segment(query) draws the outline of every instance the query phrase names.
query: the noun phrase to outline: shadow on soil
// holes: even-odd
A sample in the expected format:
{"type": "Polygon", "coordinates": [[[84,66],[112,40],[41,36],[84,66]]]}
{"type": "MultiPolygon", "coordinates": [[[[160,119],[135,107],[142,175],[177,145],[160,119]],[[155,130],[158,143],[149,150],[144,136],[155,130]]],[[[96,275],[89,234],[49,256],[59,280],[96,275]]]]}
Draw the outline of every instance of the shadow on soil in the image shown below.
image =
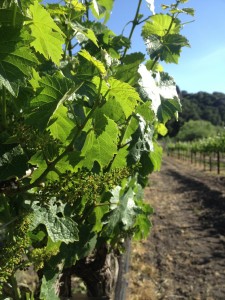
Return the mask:
{"type": "MultiPolygon", "coordinates": [[[[188,192],[192,193],[191,201],[195,204],[199,205],[202,212],[199,216],[199,220],[200,220],[205,229],[209,229],[212,235],[225,235],[225,198],[222,192],[220,192],[209,187],[205,184],[193,178],[188,177],[180,174],[181,173],[171,170],[167,173],[171,176],[183,186],[179,188],[179,192],[188,192]]],[[[225,241],[220,240],[222,241],[225,247],[225,241]]]]}

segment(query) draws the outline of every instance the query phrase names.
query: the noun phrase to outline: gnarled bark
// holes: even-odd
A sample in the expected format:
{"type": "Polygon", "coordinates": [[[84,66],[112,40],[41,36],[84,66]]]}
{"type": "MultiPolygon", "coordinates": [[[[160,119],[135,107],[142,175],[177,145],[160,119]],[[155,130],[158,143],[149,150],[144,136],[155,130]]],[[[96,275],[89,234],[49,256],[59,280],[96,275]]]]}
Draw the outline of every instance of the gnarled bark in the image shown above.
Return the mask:
{"type": "Polygon", "coordinates": [[[124,300],[126,291],[127,283],[127,279],[123,275],[127,273],[129,264],[130,244],[130,240],[127,240],[124,245],[126,250],[122,256],[118,251],[112,250],[110,252],[106,244],[100,248],[96,250],[89,256],[78,261],[75,265],[70,268],[63,270],[59,277],[57,287],[59,297],[71,297],[71,276],[74,275],[82,279],[85,284],[87,288],[87,295],[90,297],[96,297],[96,299],[114,300],[124,300]]]}

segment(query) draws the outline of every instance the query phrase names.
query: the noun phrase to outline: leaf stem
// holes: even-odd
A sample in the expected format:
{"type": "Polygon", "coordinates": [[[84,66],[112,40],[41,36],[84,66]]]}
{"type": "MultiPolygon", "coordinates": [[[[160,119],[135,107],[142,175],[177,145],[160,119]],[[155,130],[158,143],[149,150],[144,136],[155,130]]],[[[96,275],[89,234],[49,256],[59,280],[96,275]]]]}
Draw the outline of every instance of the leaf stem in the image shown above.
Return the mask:
{"type": "Polygon", "coordinates": [[[138,21],[138,25],[139,25],[147,21],[151,16],[151,15],[147,17],[139,22],[138,21]]]}
{"type": "Polygon", "coordinates": [[[154,59],[150,70],[154,71],[152,70],[154,70],[154,66],[155,66],[159,59],[159,56],[156,56],[155,59],[154,59]]]}
{"type": "MultiPolygon", "coordinates": [[[[139,0],[135,15],[134,20],[130,22],[132,22],[132,27],[128,38],[129,40],[130,42],[132,38],[132,36],[136,26],[139,25],[138,18],[140,9],[142,2],[142,0],[139,0]]],[[[127,46],[124,51],[123,55],[121,59],[123,59],[125,56],[129,48],[128,46],[127,46]]]]}
{"type": "Polygon", "coordinates": [[[7,119],[6,117],[7,113],[6,98],[6,90],[4,86],[3,85],[2,92],[1,111],[2,121],[2,125],[4,129],[7,127],[7,119]]]}
{"type": "Polygon", "coordinates": [[[89,5],[90,5],[88,1],[86,0],[85,0],[86,12],[86,17],[88,21],[89,19],[89,5]]]}
{"type": "MultiPolygon", "coordinates": [[[[180,13],[174,13],[173,15],[172,13],[172,18],[168,29],[166,35],[168,35],[171,29],[175,19],[176,19],[176,16],[180,13]]],[[[177,0],[176,5],[175,3],[174,9],[177,9],[180,3],[180,0],[177,0]]]]}
{"type": "Polygon", "coordinates": [[[16,24],[16,20],[17,8],[17,4],[14,4],[13,16],[12,25],[14,28],[16,24]]]}

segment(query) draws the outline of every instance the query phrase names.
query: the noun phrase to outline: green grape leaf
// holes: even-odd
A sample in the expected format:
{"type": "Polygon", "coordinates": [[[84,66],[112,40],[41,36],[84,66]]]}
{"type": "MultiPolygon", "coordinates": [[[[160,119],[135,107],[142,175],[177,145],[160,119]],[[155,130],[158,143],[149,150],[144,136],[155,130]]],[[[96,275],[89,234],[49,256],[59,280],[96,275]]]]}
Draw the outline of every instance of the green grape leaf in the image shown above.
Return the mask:
{"type": "Polygon", "coordinates": [[[139,95],[133,87],[132,87],[127,83],[111,78],[110,78],[108,82],[110,86],[108,95],[106,96],[109,98],[113,97],[112,98],[121,105],[122,108],[127,119],[131,115],[135,109],[136,106],[138,101],[140,101],[140,99],[139,95]]]}
{"type": "Polygon", "coordinates": [[[32,77],[29,81],[29,82],[33,88],[35,92],[39,87],[40,87],[39,82],[41,79],[41,78],[38,72],[33,68],[32,69],[32,77]]]}
{"type": "MultiPolygon", "coordinates": [[[[27,117],[27,123],[36,126],[38,129],[43,130],[48,126],[53,124],[53,122],[58,120],[59,115],[57,111],[60,107],[61,105],[73,95],[76,90],[74,83],[70,80],[66,78],[60,73],[57,73],[52,76],[47,75],[39,81],[40,86],[39,93],[36,97],[31,100],[31,108],[32,108],[31,112],[27,117]],[[51,119],[51,124],[49,123],[51,119]]],[[[69,122],[68,125],[73,126],[69,122]]]]}
{"type": "Polygon", "coordinates": [[[59,174],[56,173],[58,172],[53,171],[49,171],[46,176],[46,181],[51,182],[55,182],[59,180],[60,178],[59,174]]]}
{"type": "Polygon", "coordinates": [[[90,227],[83,225],[81,229],[80,230],[79,241],[77,244],[77,251],[76,251],[78,260],[79,259],[81,259],[88,256],[88,255],[92,253],[93,249],[94,250],[97,243],[97,237],[96,233],[92,232],[90,227]]]}
{"type": "MultiPolygon", "coordinates": [[[[125,82],[120,81],[111,77],[107,82],[103,82],[101,91],[102,95],[106,95],[107,100],[111,99],[111,98],[120,105],[127,119],[134,111],[137,105],[138,101],[141,101],[139,94],[136,91],[132,86],[125,82]]],[[[94,77],[93,81],[97,87],[98,87],[100,83],[100,79],[98,77],[94,77]]]]}
{"type": "Polygon", "coordinates": [[[181,111],[181,107],[180,103],[178,99],[164,99],[161,95],[161,104],[158,108],[157,112],[157,116],[160,122],[165,124],[165,123],[176,115],[176,113],[181,111]]]}
{"type": "Polygon", "coordinates": [[[164,60],[165,62],[170,63],[176,63],[177,65],[180,56],[181,50],[181,48],[185,46],[189,46],[189,43],[187,39],[181,35],[177,34],[169,34],[163,38],[159,37],[155,35],[148,36],[147,49],[150,55],[151,59],[154,59],[158,58],[162,61],[164,60]]]}
{"type": "Polygon", "coordinates": [[[175,18],[175,19],[168,15],[158,14],[160,15],[155,15],[150,18],[145,24],[142,29],[142,35],[145,41],[146,41],[147,49],[149,53],[152,60],[159,59],[168,63],[178,63],[179,55],[180,57],[181,48],[185,46],[189,46],[189,42],[186,38],[179,34],[181,28],[180,21],[175,18]]]}
{"type": "Polygon", "coordinates": [[[119,102],[115,101],[115,99],[114,98],[110,98],[102,107],[100,110],[101,110],[102,114],[106,115],[106,116],[115,121],[115,122],[120,124],[124,122],[125,120],[125,116],[124,111],[121,106],[119,102]]]}
{"type": "Polygon", "coordinates": [[[111,200],[113,205],[113,209],[111,214],[107,225],[106,230],[107,235],[111,236],[114,232],[114,234],[119,233],[121,227],[122,228],[126,230],[127,230],[132,227],[135,221],[135,210],[136,206],[134,200],[134,193],[133,191],[130,187],[127,192],[124,193],[124,190],[120,187],[115,187],[112,192],[112,198],[111,200]]]}
{"type": "Polygon", "coordinates": [[[19,178],[24,175],[28,167],[27,158],[23,151],[23,149],[19,146],[15,147],[9,151],[4,153],[0,158],[0,180],[7,180],[8,178],[17,177],[19,178]]]}
{"type": "Polygon", "coordinates": [[[127,144],[127,146],[120,149],[115,157],[111,166],[112,171],[113,169],[117,169],[122,168],[127,166],[127,157],[129,153],[128,149],[127,151],[128,146],[127,144]]]}
{"type": "Polygon", "coordinates": [[[69,171],[73,172],[77,171],[80,166],[81,163],[83,159],[83,157],[81,156],[79,151],[73,150],[75,151],[69,152],[63,156],[63,157],[55,166],[55,167],[59,172],[64,173],[67,171],[69,171]]]}
{"type": "Polygon", "coordinates": [[[97,19],[101,19],[104,18],[104,23],[105,23],[109,20],[111,12],[113,8],[114,0],[93,0],[91,6],[90,5],[93,14],[97,19]]]}
{"type": "Polygon", "coordinates": [[[161,4],[161,8],[164,10],[169,8],[170,6],[169,5],[161,4]]]}
{"type": "Polygon", "coordinates": [[[68,0],[66,1],[73,5],[74,10],[77,12],[86,12],[86,8],[84,4],[80,3],[79,0],[74,0],[70,1],[72,0],[68,0]]]}
{"type": "Polygon", "coordinates": [[[188,40],[183,36],[178,34],[174,34],[172,35],[170,34],[164,38],[163,45],[161,52],[159,56],[161,60],[163,60],[168,63],[178,63],[178,60],[180,56],[181,50],[181,48],[186,46],[188,47],[190,46],[188,40]]]}
{"type": "Polygon", "coordinates": [[[45,226],[49,236],[53,242],[58,242],[60,241],[66,243],[66,244],[74,242],[79,240],[77,224],[70,217],[63,215],[61,210],[59,210],[57,205],[50,203],[49,208],[43,207],[38,206],[33,203],[33,209],[34,211],[30,230],[33,230],[40,224],[46,225],[45,226]]]}
{"type": "Polygon", "coordinates": [[[141,240],[147,238],[151,227],[152,225],[149,219],[148,214],[147,216],[144,214],[138,214],[137,213],[136,222],[134,226],[136,230],[134,236],[135,240],[141,240]]]}
{"type": "Polygon", "coordinates": [[[182,8],[182,11],[189,15],[194,16],[195,14],[195,10],[192,8],[182,8]]]}
{"type": "Polygon", "coordinates": [[[153,71],[158,72],[163,72],[163,66],[158,63],[157,63],[153,60],[149,60],[145,63],[147,70],[151,71],[149,70],[153,71]]]}
{"type": "Polygon", "coordinates": [[[60,60],[62,56],[63,52],[62,46],[64,42],[63,32],[60,29],[56,24],[47,10],[36,1],[34,1],[34,4],[30,5],[29,9],[32,16],[32,21],[27,22],[31,30],[31,36],[35,39],[31,43],[35,50],[43,55],[46,59],[50,59],[57,65],[59,65],[60,60]]]}
{"type": "Polygon", "coordinates": [[[89,132],[87,136],[83,147],[81,153],[81,155],[85,157],[84,162],[84,167],[91,169],[95,161],[98,162],[101,168],[107,166],[117,152],[117,148],[118,128],[116,123],[112,120],[108,118],[100,113],[96,113],[93,119],[93,123],[92,128],[89,132]]]}
{"type": "Polygon", "coordinates": [[[47,244],[45,248],[46,254],[51,253],[52,255],[56,255],[60,252],[59,251],[61,245],[61,241],[53,242],[49,236],[48,235],[48,239],[47,244]]]}
{"type": "Polygon", "coordinates": [[[177,34],[180,32],[181,24],[180,26],[180,21],[178,19],[174,19],[169,15],[161,14],[157,14],[152,16],[151,16],[147,22],[146,20],[146,22],[142,28],[142,35],[145,40],[149,38],[150,37],[148,36],[155,35],[159,37],[163,37],[168,34],[168,29],[170,29],[169,34],[177,34]]]}
{"type": "Polygon", "coordinates": [[[164,136],[168,133],[168,129],[166,127],[163,123],[159,123],[156,125],[156,129],[159,134],[163,136],[164,136]]]}
{"type": "Polygon", "coordinates": [[[18,27],[22,26],[23,22],[28,18],[23,15],[20,10],[16,4],[17,3],[12,3],[14,4],[7,8],[1,8],[0,10],[0,14],[1,26],[9,26],[18,27]]]}
{"type": "Polygon", "coordinates": [[[22,44],[19,45],[20,37],[20,30],[16,28],[6,27],[0,27],[0,37],[1,35],[0,44],[0,89],[2,85],[14,96],[16,96],[18,92],[18,84],[24,81],[26,77],[31,77],[32,71],[33,66],[37,65],[38,61],[32,52],[30,48],[22,44]]]}
{"type": "Polygon", "coordinates": [[[97,38],[93,30],[89,29],[85,29],[87,30],[83,31],[83,34],[90,40],[98,47],[99,47],[97,38]]]}
{"type": "Polygon", "coordinates": [[[78,233],[77,224],[70,218],[65,216],[61,218],[55,216],[51,214],[48,214],[48,222],[45,221],[45,225],[47,228],[48,233],[51,238],[54,242],[59,241],[61,241],[67,243],[73,242],[78,240],[78,233]]]}
{"type": "MultiPolygon", "coordinates": [[[[154,170],[154,166],[150,157],[150,152],[145,152],[143,153],[142,154],[140,160],[141,168],[139,170],[139,175],[143,176],[144,177],[153,172],[154,170]]],[[[152,151],[154,151],[153,148],[152,151]]]]}
{"type": "Polygon", "coordinates": [[[140,76],[138,73],[138,69],[141,62],[142,63],[144,60],[145,59],[144,54],[140,53],[134,53],[127,55],[123,60],[123,64],[119,65],[116,70],[115,78],[124,82],[128,83],[132,86],[136,85],[140,76]]]}
{"type": "Polygon", "coordinates": [[[44,274],[41,283],[40,299],[44,299],[43,300],[47,299],[56,300],[60,300],[60,299],[56,294],[56,286],[58,275],[55,271],[56,270],[52,270],[46,269],[44,272],[44,274]]]}
{"type": "Polygon", "coordinates": [[[138,118],[134,117],[131,117],[131,118],[125,129],[124,136],[123,135],[122,145],[124,145],[130,142],[131,140],[131,135],[135,133],[135,132],[138,128],[138,118]]]}
{"type": "MultiPolygon", "coordinates": [[[[48,3],[46,6],[47,10],[50,14],[54,16],[54,15],[58,15],[59,16],[69,14],[69,13],[71,9],[71,8],[64,6],[63,6],[59,4],[48,3]]],[[[73,1],[69,2],[72,4],[71,2],[73,1]]]]}
{"type": "Polygon", "coordinates": [[[36,168],[32,174],[31,181],[30,183],[32,183],[38,179],[43,173],[47,168],[47,164],[45,160],[43,152],[40,150],[39,150],[30,158],[29,163],[34,166],[36,167],[36,168]]]}
{"type": "Polygon", "coordinates": [[[75,265],[76,261],[88,256],[94,249],[96,245],[97,241],[97,235],[95,232],[91,231],[93,226],[89,224],[88,225],[86,221],[85,224],[82,224],[79,229],[79,241],[77,241],[73,243],[68,244],[62,243],[61,247],[60,248],[60,252],[58,255],[59,262],[64,261],[64,267],[71,267],[71,265],[75,265]]]}
{"type": "Polygon", "coordinates": [[[139,174],[143,175],[141,176],[146,176],[154,171],[160,171],[161,164],[162,158],[162,148],[158,145],[155,143],[154,142],[152,151],[148,153],[146,152],[141,156],[141,160],[140,160],[142,167],[139,174]]]}
{"type": "Polygon", "coordinates": [[[163,151],[162,147],[156,143],[154,143],[154,151],[150,152],[150,154],[149,155],[154,168],[153,170],[156,171],[160,171],[162,159],[162,155],[163,151]]]}
{"type": "Polygon", "coordinates": [[[163,72],[154,74],[152,71],[148,71],[144,65],[141,65],[139,71],[142,77],[139,83],[141,87],[141,91],[145,98],[151,99],[152,103],[151,104],[151,108],[157,116],[161,123],[165,123],[169,119],[174,116],[174,114],[181,110],[180,102],[178,96],[175,83],[173,78],[168,75],[169,74],[163,72]],[[169,110],[167,115],[163,113],[164,108],[166,99],[174,101],[174,113],[170,114],[169,110]]]}
{"type": "Polygon", "coordinates": [[[96,206],[90,215],[88,219],[88,221],[89,223],[94,225],[92,229],[92,231],[96,232],[97,233],[101,231],[104,224],[102,221],[103,216],[109,211],[109,208],[107,203],[101,203],[100,206],[96,206]]]}
{"type": "Polygon", "coordinates": [[[10,92],[11,95],[15,97],[16,95],[17,97],[19,88],[18,84],[14,82],[10,82],[0,74],[0,89],[2,89],[2,87],[5,87],[8,92],[10,92]]]}
{"type": "Polygon", "coordinates": [[[162,149],[157,143],[153,143],[153,147],[150,152],[146,152],[142,153],[140,160],[141,166],[142,166],[139,170],[139,174],[142,176],[146,176],[154,171],[160,171],[161,164],[162,158],[162,149]]]}
{"type": "Polygon", "coordinates": [[[50,130],[50,132],[53,137],[53,138],[57,139],[66,145],[70,143],[71,140],[70,135],[71,131],[74,129],[75,125],[74,121],[69,118],[68,115],[68,110],[62,103],[57,109],[53,116],[50,118],[49,122],[50,126],[46,129],[50,130]]]}
{"type": "Polygon", "coordinates": [[[104,64],[100,61],[95,58],[96,57],[91,56],[89,52],[87,50],[83,49],[80,52],[79,50],[79,55],[80,55],[93,64],[104,77],[106,74],[106,70],[104,64]]]}
{"type": "Polygon", "coordinates": [[[137,107],[135,113],[141,115],[144,119],[144,120],[149,122],[151,123],[155,120],[155,116],[154,112],[150,109],[151,105],[151,102],[149,101],[145,101],[147,102],[142,103],[138,106],[137,107]]]}
{"type": "Polygon", "coordinates": [[[138,162],[143,154],[144,153],[148,153],[153,150],[153,141],[154,127],[150,125],[146,122],[142,116],[138,116],[139,124],[138,122],[138,127],[134,134],[132,136],[132,141],[131,141],[129,149],[130,153],[130,157],[132,158],[133,162],[138,162]]]}
{"type": "MultiPolygon", "coordinates": [[[[74,31],[74,34],[75,36],[78,40],[79,42],[79,33],[80,33],[86,37],[86,38],[90,40],[98,47],[99,47],[97,38],[93,30],[85,27],[78,23],[73,22],[69,23],[69,24],[74,31]]],[[[83,39],[82,37],[81,39],[83,39]]]]}

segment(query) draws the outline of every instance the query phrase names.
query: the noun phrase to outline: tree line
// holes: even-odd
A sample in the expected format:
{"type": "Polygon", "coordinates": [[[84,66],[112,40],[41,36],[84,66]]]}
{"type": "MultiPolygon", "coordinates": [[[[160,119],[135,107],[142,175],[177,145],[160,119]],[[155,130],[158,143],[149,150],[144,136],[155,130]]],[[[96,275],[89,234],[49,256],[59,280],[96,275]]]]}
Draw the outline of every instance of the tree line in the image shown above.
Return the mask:
{"type": "Polygon", "coordinates": [[[197,121],[198,120],[209,121],[212,125],[217,126],[223,127],[225,123],[225,94],[221,92],[217,92],[209,93],[201,91],[194,93],[190,93],[186,91],[182,91],[177,87],[180,96],[182,107],[182,111],[179,115],[179,121],[171,120],[168,125],[169,131],[169,136],[173,137],[177,135],[183,125],[191,120],[197,121]]]}

